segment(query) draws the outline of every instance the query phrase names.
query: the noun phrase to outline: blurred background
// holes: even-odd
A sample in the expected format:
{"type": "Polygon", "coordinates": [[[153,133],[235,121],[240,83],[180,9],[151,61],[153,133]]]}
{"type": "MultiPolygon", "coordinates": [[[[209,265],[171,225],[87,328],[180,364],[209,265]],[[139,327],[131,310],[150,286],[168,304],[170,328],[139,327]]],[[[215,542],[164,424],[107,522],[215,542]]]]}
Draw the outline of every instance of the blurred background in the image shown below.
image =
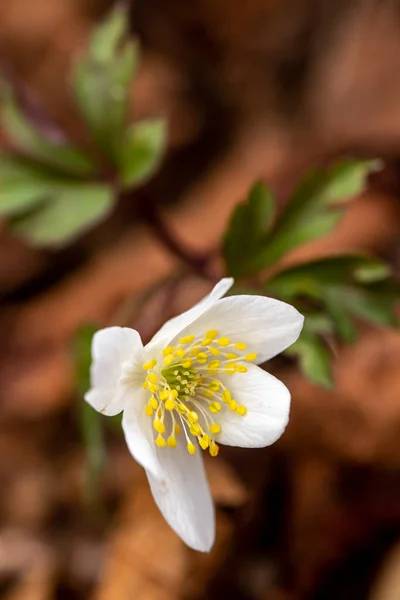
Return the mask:
{"type": "MultiPolygon", "coordinates": [[[[217,541],[210,555],[189,551],[163,520],[152,500],[145,475],[128,453],[117,422],[99,417],[83,404],[81,396],[88,384],[88,345],[93,328],[124,323],[138,329],[146,342],[165,320],[185,309],[209,290],[217,277],[238,271],[234,256],[244,250],[239,237],[219,250],[234,208],[246,199],[255,181],[264,181],[273,192],[277,213],[284,215],[292,191],[312,167],[324,168],[349,155],[358,161],[381,160],[365,185],[352,189],[340,222],[294,243],[280,259],[283,265],[310,264],[311,279],[317,276],[313,264],[335,254],[371,256],[385,262],[394,278],[400,267],[400,70],[400,4],[398,0],[292,0],[290,5],[279,0],[134,0],[126,4],[126,21],[92,38],[115,4],[110,0],[0,0],[0,69],[4,83],[0,167],[0,595],[7,600],[185,600],[224,598],[236,600],[400,600],[400,335],[386,318],[367,319],[367,308],[357,323],[358,340],[348,333],[352,325],[332,309],[336,329],[327,321],[322,346],[311,329],[298,350],[302,369],[292,355],[276,359],[268,367],[292,390],[292,417],[283,438],[273,447],[254,450],[222,448],[218,459],[205,461],[217,510],[217,541]],[[111,101],[127,100],[121,113],[102,102],[113,77],[119,78],[111,101]],[[119,35],[140,45],[140,58],[133,46],[122,47],[121,71],[115,57],[121,49],[119,35]]],[[[245,286],[261,294],[263,266],[241,273],[245,286]]],[[[346,276],[324,270],[327,285],[346,276]]],[[[309,219],[320,210],[312,206],[309,219]]]]}

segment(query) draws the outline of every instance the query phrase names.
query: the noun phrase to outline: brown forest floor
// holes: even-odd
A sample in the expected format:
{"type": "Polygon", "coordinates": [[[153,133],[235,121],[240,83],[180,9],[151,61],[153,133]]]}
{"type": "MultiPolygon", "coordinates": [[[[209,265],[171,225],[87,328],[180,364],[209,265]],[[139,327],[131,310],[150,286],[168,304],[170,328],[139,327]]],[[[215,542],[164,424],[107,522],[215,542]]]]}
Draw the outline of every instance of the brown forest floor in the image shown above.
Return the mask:
{"type": "MultiPolygon", "coordinates": [[[[84,454],[76,421],[77,404],[70,342],[79,326],[88,322],[108,323],[123,300],[136,295],[180,268],[180,263],[149,228],[135,220],[135,206],[121,205],[110,219],[66,250],[51,253],[27,247],[0,226],[0,487],[0,596],[8,600],[167,600],[217,598],[248,600],[398,600],[400,596],[400,438],[400,334],[366,328],[356,346],[339,349],[334,363],[336,390],[329,393],[304,381],[293,368],[277,365],[278,373],[293,392],[292,417],[286,433],[276,447],[253,451],[226,449],[207,465],[218,512],[218,540],[210,556],[187,551],[162,519],[152,501],[145,479],[116,433],[108,434],[109,459],[102,483],[107,515],[89,514],[83,500],[84,454]]],[[[399,269],[400,187],[398,159],[400,152],[399,2],[356,2],[350,11],[344,1],[293,0],[289,8],[277,0],[253,0],[243,3],[221,0],[139,0],[132,5],[132,26],[143,41],[143,64],[133,87],[132,117],[164,114],[171,127],[166,163],[152,182],[138,193],[138,202],[157,201],[165,223],[188,248],[200,252],[217,246],[231,210],[256,178],[267,178],[281,200],[305,168],[315,160],[325,160],[346,151],[385,158],[386,168],[367,193],[353,201],[343,221],[333,235],[298,252],[292,260],[339,250],[372,249],[399,269]]],[[[71,64],[83,48],[90,28],[111,2],[97,0],[0,0],[0,58],[34,89],[51,115],[82,144],[88,143],[72,101],[68,83],[71,64]]],[[[178,312],[208,288],[199,277],[179,288],[169,313],[178,312]]],[[[166,300],[160,293],[137,321],[145,338],[159,325],[160,306],[165,313],[166,300]]]]}

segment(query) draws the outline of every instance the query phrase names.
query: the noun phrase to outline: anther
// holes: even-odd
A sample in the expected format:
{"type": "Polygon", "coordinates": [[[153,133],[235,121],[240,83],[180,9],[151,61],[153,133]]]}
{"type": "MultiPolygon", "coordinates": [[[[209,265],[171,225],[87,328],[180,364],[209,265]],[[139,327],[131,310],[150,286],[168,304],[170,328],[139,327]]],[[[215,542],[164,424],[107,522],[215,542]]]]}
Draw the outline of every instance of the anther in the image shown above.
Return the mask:
{"type": "Polygon", "coordinates": [[[175,423],[174,426],[174,433],[175,435],[179,435],[181,430],[180,426],[178,425],[180,424],[175,423]]]}
{"type": "Polygon", "coordinates": [[[191,442],[190,441],[187,445],[187,449],[189,453],[189,454],[194,455],[196,452],[196,446],[191,442]]]}
{"type": "Polygon", "coordinates": [[[156,431],[160,434],[163,434],[165,431],[165,426],[163,422],[159,420],[154,420],[153,422],[153,426],[156,431]]]}
{"type": "Polygon", "coordinates": [[[235,348],[239,350],[246,350],[247,347],[245,343],[241,342],[237,342],[236,344],[235,342],[235,348]]]}
{"type": "Polygon", "coordinates": [[[145,410],[146,414],[151,417],[153,414],[153,409],[150,405],[146,405],[145,410]]]}
{"type": "Polygon", "coordinates": [[[212,343],[212,339],[210,338],[206,338],[201,341],[201,346],[205,347],[206,346],[210,345],[212,343]]]}
{"type": "Polygon", "coordinates": [[[258,357],[259,356],[255,353],[251,353],[253,354],[248,354],[244,356],[245,360],[249,361],[253,361],[257,359],[258,357]]]}
{"type": "Polygon", "coordinates": [[[223,401],[229,403],[232,399],[231,393],[227,390],[225,389],[222,394],[222,397],[223,401]]]}
{"type": "Polygon", "coordinates": [[[165,403],[165,409],[169,411],[170,411],[174,410],[175,406],[175,401],[172,399],[167,399],[165,403]]]}
{"type": "Polygon", "coordinates": [[[156,445],[160,447],[164,447],[166,446],[166,442],[164,438],[163,437],[159,435],[156,439],[155,441],[156,445]]]}
{"type": "Polygon", "coordinates": [[[246,366],[239,364],[237,365],[236,366],[236,371],[240,373],[247,373],[248,370],[246,366]]]}
{"type": "Polygon", "coordinates": [[[200,364],[204,364],[206,363],[208,358],[206,353],[202,352],[199,352],[196,357],[196,359],[200,364]]]}
{"type": "Polygon", "coordinates": [[[190,411],[188,415],[187,415],[189,422],[193,423],[193,424],[198,422],[199,421],[199,417],[196,411],[190,411]]]}
{"type": "Polygon", "coordinates": [[[210,454],[212,457],[216,457],[218,455],[219,449],[218,445],[215,442],[211,441],[209,450],[210,454]]]}
{"type": "Polygon", "coordinates": [[[183,361],[182,365],[184,368],[188,368],[192,367],[193,363],[194,362],[190,359],[185,359],[187,360],[183,361]]]}
{"type": "Polygon", "coordinates": [[[209,442],[209,438],[206,434],[202,437],[201,437],[198,439],[200,447],[204,450],[205,450],[208,448],[209,442]]]}
{"type": "Polygon", "coordinates": [[[149,401],[150,404],[153,409],[156,410],[158,408],[158,404],[157,399],[153,396],[152,396],[149,401]]]}
{"type": "Polygon", "coordinates": [[[211,346],[209,347],[209,351],[212,355],[217,356],[220,354],[220,350],[217,348],[215,348],[211,346]]]}
{"type": "Polygon", "coordinates": [[[153,360],[145,362],[142,366],[144,370],[149,370],[153,368],[157,364],[157,360],[155,359],[153,359],[153,360]]]}
{"type": "Polygon", "coordinates": [[[218,413],[221,409],[221,404],[218,402],[211,402],[209,406],[209,408],[210,412],[214,414],[218,413]]]}
{"type": "Polygon", "coordinates": [[[236,365],[229,363],[228,363],[225,368],[225,372],[228,374],[234,374],[236,371],[236,365]]]}
{"type": "Polygon", "coordinates": [[[167,440],[167,443],[170,448],[175,448],[177,444],[177,441],[174,435],[170,435],[167,440]]]}
{"type": "Polygon", "coordinates": [[[221,385],[219,381],[215,380],[216,381],[211,382],[208,386],[209,389],[215,392],[219,391],[221,385]]]}
{"type": "Polygon", "coordinates": [[[160,400],[165,400],[169,398],[169,390],[165,390],[167,389],[160,391],[159,396],[160,400]]]}
{"type": "Polygon", "coordinates": [[[185,355],[185,350],[182,348],[177,348],[175,351],[175,355],[179,357],[179,358],[183,358],[185,355]]]}
{"type": "Polygon", "coordinates": [[[214,339],[214,338],[218,336],[218,332],[215,330],[210,330],[206,332],[206,338],[214,339]]]}
{"type": "Polygon", "coordinates": [[[199,425],[197,424],[192,424],[189,429],[190,433],[195,436],[197,436],[201,433],[201,429],[199,425]]]}
{"type": "Polygon", "coordinates": [[[247,410],[245,406],[241,405],[237,405],[236,407],[236,411],[239,415],[243,416],[247,414],[247,410]]]}
{"type": "Polygon", "coordinates": [[[166,356],[170,354],[172,354],[173,350],[174,349],[170,346],[167,346],[167,347],[163,349],[162,353],[165,357],[166,356]]]}
{"type": "Polygon", "coordinates": [[[191,343],[195,338],[196,337],[192,334],[189,335],[185,337],[180,338],[179,343],[183,345],[185,345],[191,343]]]}
{"type": "Polygon", "coordinates": [[[222,337],[218,339],[217,342],[218,345],[224,347],[229,345],[230,343],[230,338],[226,337],[222,337]]]}
{"type": "Polygon", "coordinates": [[[214,423],[210,425],[209,429],[211,434],[216,434],[220,433],[221,430],[221,426],[219,424],[215,423],[214,423]]]}

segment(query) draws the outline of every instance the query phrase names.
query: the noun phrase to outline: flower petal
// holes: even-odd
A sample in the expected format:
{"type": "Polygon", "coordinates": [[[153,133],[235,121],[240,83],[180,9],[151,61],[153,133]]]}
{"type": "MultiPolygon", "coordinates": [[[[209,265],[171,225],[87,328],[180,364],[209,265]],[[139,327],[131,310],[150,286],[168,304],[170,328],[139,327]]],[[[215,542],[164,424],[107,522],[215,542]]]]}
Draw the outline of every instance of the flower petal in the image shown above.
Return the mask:
{"type": "Polygon", "coordinates": [[[215,536],[215,512],[204,469],[203,460],[199,448],[194,456],[187,452],[185,438],[180,435],[176,448],[157,448],[158,457],[163,473],[162,479],[155,478],[151,473],[147,472],[149,482],[155,501],[164,517],[172,528],[188,546],[196,550],[206,552],[210,550],[214,542],[215,536]]]}
{"type": "Polygon", "coordinates": [[[219,331],[220,335],[231,338],[233,342],[244,342],[247,346],[249,352],[258,354],[257,363],[261,364],[281,352],[296,341],[302,329],[304,318],[293,306],[278,300],[261,296],[242,295],[225,298],[218,301],[180,333],[181,336],[192,334],[203,337],[207,330],[214,329],[219,331]]]}
{"type": "Polygon", "coordinates": [[[288,422],[290,406],[290,392],[282,382],[256,365],[248,365],[248,373],[223,374],[220,378],[222,382],[228,389],[236,401],[246,407],[248,413],[243,416],[225,408],[218,416],[216,420],[221,426],[221,433],[216,436],[216,441],[223,444],[244,447],[263,447],[274,443],[282,434],[288,422]]]}
{"type": "Polygon", "coordinates": [[[162,477],[162,470],[157,456],[152,425],[152,419],[145,412],[145,408],[149,395],[146,390],[140,388],[133,393],[131,389],[127,389],[125,396],[125,408],[123,414],[122,425],[128,447],[130,452],[137,462],[156,477],[162,477]]]}
{"type": "Polygon", "coordinates": [[[159,343],[166,344],[182,330],[196,319],[207,310],[221,298],[222,298],[232,286],[234,282],[233,278],[224,278],[218,282],[210,293],[204,298],[190,309],[187,311],[167,321],[155,335],[146,347],[146,350],[155,346],[159,343]]]}
{"type": "Polygon", "coordinates": [[[92,343],[91,388],[85,395],[85,400],[98,411],[110,416],[115,415],[123,410],[125,401],[124,388],[120,384],[120,378],[122,374],[124,363],[132,363],[133,368],[136,364],[139,371],[143,353],[143,347],[139,333],[133,329],[118,327],[109,327],[96,332],[93,338],[92,343]]]}

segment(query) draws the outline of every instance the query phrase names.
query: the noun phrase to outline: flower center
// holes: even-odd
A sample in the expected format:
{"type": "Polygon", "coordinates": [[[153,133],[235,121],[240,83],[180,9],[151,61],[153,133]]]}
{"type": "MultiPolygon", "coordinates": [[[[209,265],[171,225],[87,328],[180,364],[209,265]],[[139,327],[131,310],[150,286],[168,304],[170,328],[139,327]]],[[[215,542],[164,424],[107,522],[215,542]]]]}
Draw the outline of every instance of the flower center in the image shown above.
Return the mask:
{"type": "Polygon", "coordinates": [[[247,345],[242,342],[234,342],[226,337],[218,337],[218,331],[210,330],[201,338],[190,335],[180,339],[177,346],[168,346],[163,350],[161,360],[154,359],[145,363],[142,368],[147,372],[143,387],[149,391],[150,397],[145,409],[148,416],[153,418],[153,426],[157,434],[155,442],[159,447],[176,447],[177,441],[176,436],[183,432],[186,438],[188,452],[194,455],[196,451],[195,437],[203,450],[209,449],[211,456],[217,456],[219,448],[213,437],[222,431],[214,416],[225,410],[230,410],[243,417],[247,412],[245,406],[239,404],[232,398],[232,394],[222,382],[219,375],[223,374],[246,373],[247,369],[244,363],[256,360],[257,354],[244,354],[247,345]]]}

